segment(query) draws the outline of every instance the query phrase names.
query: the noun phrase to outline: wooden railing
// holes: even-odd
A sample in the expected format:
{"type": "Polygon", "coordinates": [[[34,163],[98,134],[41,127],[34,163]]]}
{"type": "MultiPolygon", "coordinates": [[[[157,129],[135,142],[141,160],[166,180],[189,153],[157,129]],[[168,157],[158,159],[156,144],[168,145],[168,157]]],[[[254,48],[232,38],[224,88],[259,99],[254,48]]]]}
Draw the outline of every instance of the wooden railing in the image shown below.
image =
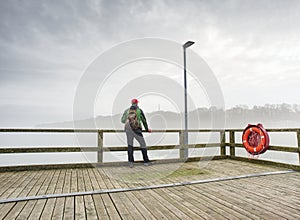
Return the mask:
{"type": "MultiPolygon", "coordinates": [[[[113,147],[107,147],[103,145],[104,133],[118,133],[125,132],[122,130],[106,130],[84,129],[0,129],[0,134],[7,133],[72,133],[92,133],[97,134],[98,137],[97,146],[91,147],[44,147],[40,148],[32,147],[21,148],[15,147],[0,147],[0,155],[9,154],[43,153],[50,153],[57,152],[61,153],[78,152],[97,152],[97,159],[96,163],[64,164],[54,164],[49,165],[45,164],[38,165],[12,166],[1,166],[0,170],[4,171],[9,170],[16,170],[48,168],[73,167],[94,166],[109,165],[113,165],[118,163],[105,163],[103,160],[103,156],[105,152],[127,151],[127,146],[113,147]]],[[[179,149],[179,158],[171,160],[163,160],[161,161],[157,160],[156,162],[187,161],[193,160],[206,159],[201,157],[189,157],[186,149],[197,148],[220,147],[220,155],[213,155],[209,158],[219,159],[228,158],[240,160],[248,160],[248,158],[243,158],[239,156],[236,156],[236,148],[243,148],[242,144],[236,142],[236,134],[242,132],[242,129],[201,129],[199,130],[189,130],[189,133],[193,133],[197,132],[204,133],[219,133],[220,141],[215,143],[190,144],[186,146],[184,145],[183,140],[184,130],[154,130],[153,133],[178,133],[179,137],[179,144],[172,145],[150,146],[149,145],[148,150],[170,150],[179,149]],[[229,155],[226,154],[226,148],[229,147],[229,155]],[[225,140],[228,136],[229,142],[225,140]]],[[[293,147],[287,146],[270,146],[269,150],[276,151],[293,153],[297,153],[300,162],[300,129],[267,129],[268,132],[291,132],[295,133],[297,137],[298,145],[293,147]]],[[[259,159],[260,160],[250,160],[253,162],[259,162],[268,163],[290,167],[294,169],[299,169],[299,163],[295,165],[267,161],[259,159]]]]}

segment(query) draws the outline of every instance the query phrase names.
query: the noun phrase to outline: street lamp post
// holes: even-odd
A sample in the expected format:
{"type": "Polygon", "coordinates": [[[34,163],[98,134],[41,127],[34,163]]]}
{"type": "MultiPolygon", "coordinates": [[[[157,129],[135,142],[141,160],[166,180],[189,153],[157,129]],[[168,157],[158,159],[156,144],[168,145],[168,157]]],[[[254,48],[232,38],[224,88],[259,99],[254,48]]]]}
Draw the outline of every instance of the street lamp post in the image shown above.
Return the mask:
{"type": "MultiPolygon", "coordinates": [[[[184,146],[187,146],[188,144],[188,117],[187,100],[187,88],[186,65],[186,49],[195,43],[192,41],[188,41],[183,45],[184,61],[184,96],[185,114],[185,125],[184,140],[184,146]]],[[[184,153],[184,158],[187,158],[188,156],[188,148],[185,148],[184,153]]]]}

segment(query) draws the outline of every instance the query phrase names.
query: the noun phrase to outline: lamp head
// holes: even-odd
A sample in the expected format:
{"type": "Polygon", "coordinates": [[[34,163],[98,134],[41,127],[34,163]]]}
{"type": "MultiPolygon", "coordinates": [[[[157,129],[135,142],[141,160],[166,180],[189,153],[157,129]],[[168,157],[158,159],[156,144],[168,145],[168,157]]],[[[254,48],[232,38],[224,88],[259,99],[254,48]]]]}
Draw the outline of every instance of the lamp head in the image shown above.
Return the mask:
{"type": "Polygon", "coordinates": [[[183,48],[187,48],[194,44],[196,42],[191,41],[187,41],[183,46],[183,48]]]}

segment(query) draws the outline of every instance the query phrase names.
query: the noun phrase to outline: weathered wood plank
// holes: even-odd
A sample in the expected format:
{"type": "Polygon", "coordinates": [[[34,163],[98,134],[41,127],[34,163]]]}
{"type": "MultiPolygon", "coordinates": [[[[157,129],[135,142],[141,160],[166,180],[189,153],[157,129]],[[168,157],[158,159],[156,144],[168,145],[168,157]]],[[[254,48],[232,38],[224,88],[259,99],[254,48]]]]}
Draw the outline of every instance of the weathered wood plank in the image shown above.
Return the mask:
{"type": "MultiPolygon", "coordinates": [[[[193,193],[190,193],[186,190],[180,190],[180,188],[176,188],[172,189],[171,188],[167,190],[171,192],[175,195],[179,196],[181,199],[181,203],[194,212],[198,215],[199,215],[199,218],[206,219],[211,219],[214,215],[215,217],[216,213],[212,213],[213,209],[204,206],[201,200],[201,198],[199,198],[197,194],[193,193]]],[[[219,216],[218,213],[217,216],[219,216]]]]}
{"type": "MultiPolygon", "coordinates": [[[[278,205],[278,201],[280,197],[280,201],[279,203],[283,206],[278,208],[279,210],[283,208],[282,212],[288,211],[293,213],[295,211],[300,213],[300,202],[299,195],[300,197],[300,192],[299,188],[290,188],[285,186],[285,182],[281,182],[281,179],[275,178],[277,177],[271,178],[265,177],[267,178],[263,178],[255,179],[255,187],[253,187],[253,181],[246,180],[236,183],[241,190],[242,185],[247,185],[247,191],[252,191],[253,196],[258,196],[254,198],[263,200],[269,203],[275,204],[274,206],[278,205]],[[298,209],[295,209],[295,205],[298,205],[298,209]]],[[[287,179],[289,175],[285,175],[287,179]]]]}
{"type": "Polygon", "coordinates": [[[43,195],[47,194],[47,191],[51,184],[52,180],[54,177],[55,172],[53,171],[47,171],[46,173],[45,171],[46,178],[42,185],[41,186],[37,194],[35,195],[43,195]]]}
{"type": "Polygon", "coordinates": [[[126,219],[134,219],[132,215],[130,214],[132,213],[131,210],[128,210],[121,199],[119,198],[119,194],[117,193],[116,193],[109,194],[110,197],[113,203],[116,207],[121,217],[121,218],[126,219]]]}
{"type": "Polygon", "coordinates": [[[122,219],[119,212],[116,208],[109,195],[110,194],[102,194],[101,197],[105,205],[106,210],[108,214],[111,219],[122,219]]]}
{"type": "Polygon", "coordinates": [[[10,175],[11,173],[8,174],[8,178],[6,182],[2,185],[2,181],[1,183],[0,192],[0,198],[7,198],[13,190],[11,190],[18,186],[18,184],[19,184],[26,179],[26,177],[30,175],[28,172],[23,172],[21,173],[14,173],[14,175],[10,175]]]}
{"type": "Polygon", "coordinates": [[[54,209],[56,201],[56,199],[48,199],[45,205],[41,216],[40,219],[44,220],[48,220],[51,219],[54,209]]]}
{"type": "Polygon", "coordinates": [[[31,220],[33,220],[40,219],[43,211],[46,204],[47,200],[43,199],[45,200],[38,200],[35,205],[28,219],[31,220]]]}
{"type": "Polygon", "coordinates": [[[89,174],[87,169],[84,169],[83,172],[83,178],[85,187],[85,191],[92,191],[93,189],[92,184],[90,179],[89,174]]]}
{"type": "Polygon", "coordinates": [[[85,183],[83,175],[83,169],[79,169],[78,171],[77,169],[77,175],[78,179],[77,181],[78,187],[78,191],[81,192],[85,191],[85,183]]]}
{"type": "Polygon", "coordinates": [[[166,200],[164,201],[167,201],[169,207],[173,207],[172,210],[180,219],[199,219],[202,217],[199,217],[197,213],[193,212],[195,211],[188,208],[183,204],[184,202],[184,200],[180,197],[179,197],[170,190],[168,189],[158,189],[156,190],[152,191],[166,200]]]}
{"type": "Polygon", "coordinates": [[[0,207],[0,219],[4,219],[4,218],[13,208],[16,204],[17,203],[7,203],[5,204],[1,204],[0,207]]]}
{"type": "Polygon", "coordinates": [[[67,198],[57,198],[55,204],[53,211],[52,218],[53,219],[63,219],[64,213],[65,203],[65,199],[67,198]]]}
{"type": "Polygon", "coordinates": [[[104,175],[101,168],[94,168],[96,169],[92,169],[93,175],[94,175],[97,182],[99,186],[99,189],[107,189],[107,187],[104,179],[103,178],[104,175]]]}
{"type": "Polygon", "coordinates": [[[155,219],[150,210],[151,210],[152,207],[145,207],[145,205],[140,201],[138,199],[132,192],[127,192],[125,193],[124,193],[131,202],[141,214],[143,217],[144,218],[148,220],[149,219],[155,219]]]}
{"type": "Polygon", "coordinates": [[[75,218],[74,214],[75,206],[75,198],[73,197],[66,197],[65,201],[64,214],[63,219],[69,220],[73,220],[75,218]]]}
{"type": "Polygon", "coordinates": [[[14,189],[12,186],[13,191],[9,196],[13,198],[16,197],[22,197],[26,196],[40,176],[40,175],[42,175],[37,172],[32,172],[30,176],[29,176],[14,190],[14,189]]]}
{"type": "Polygon", "coordinates": [[[65,193],[69,193],[71,190],[71,176],[72,170],[68,169],[67,169],[65,173],[64,184],[63,183],[63,188],[62,192],[65,193]]]}
{"type": "MultiPolygon", "coordinates": [[[[219,197],[223,199],[223,200],[234,201],[237,203],[235,204],[240,204],[239,207],[250,213],[252,213],[252,215],[268,219],[275,219],[279,217],[279,213],[274,213],[274,210],[268,206],[265,206],[265,208],[261,208],[264,206],[260,204],[260,200],[257,201],[253,199],[251,194],[247,194],[246,191],[241,191],[236,189],[236,185],[232,187],[227,184],[219,183],[210,183],[208,187],[210,188],[217,185],[217,190],[219,197]]],[[[197,192],[202,189],[198,186],[195,186],[197,190],[197,192]]],[[[235,180],[238,181],[240,180],[235,180]]]]}
{"type": "MultiPolygon", "coordinates": [[[[119,208],[119,206],[123,207],[124,209],[128,210],[128,213],[131,216],[128,218],[139,219],[145,219],[141,213],[139,211],[133,204],[126,194],[124,193],[112,193],[110,195],[117,207],[119,208]]],[[[127,214],[124,214],[122,211],[122,216],[126,216],[127,214]]]]}
{"type": "Polygon", "coordinates": [[[85,210],[84,200],[83,196],[76,196],[75,199],[75,219],[86,219],[86,215],[85,210]]]}
{"type": "Polygon", "coordinates": [[[16,219],[22,220],[24,219],[28,219],[34,207],[37,202],[36,200],[30,200],[32,201],[28,201],[20,213],[17,217],[16,219]]]}
{"type": "Polygon", "coordinates": [[[146,190],[148,191],[138,192],[140,191],[132,192],[139,201],[146,207],[149,207],[149,209],[148,209],[154,217],[158,219],[162,219],[166,218],[167,215],[168,217],[168,219],[179,219],[178,217],[165,206],[164,201],[162,201],[160,196],[155,198],[154,201],[151,191],[146,190]]]}
{"type": "Polygon", "coordinates": [[[72,169],[71,174],[71,192],[78,192],[78,182],[77,173],[77,169],[72,169]]]}
{"type": "Polygon", "coordinates": [[[58,181],[59,181],[59,178],[61,170],[55,170],[52,178],[46,191],[46,194],[53,194],[55,191],[56,186],[58,181]]]}
{"type": "Polygon", "coordinates": [[[92,195],[95,206],[95,210],[97,214],[98,219],[102,220],[106,219],[110,219],[109,213],[107,211],[104,203],[100,194],[96,194],[98,195],[92,195]]]}
{"type": "Polygon", "coordinates": [[[4,219],[7,220],[5,219],[9,220],[12,219],[16,219],[25,206],[27,202],[23,201],[25,202],[20,202],[16,203],[16,204],[5,217],[4,219]]]}
{"type": "Polygon", "coordinates": [[[87,219],[97,219],[97,214],[93,199],[91,195],[86,195],[88,196],[84,196],[84,198],[85,210],[87,219]]]}

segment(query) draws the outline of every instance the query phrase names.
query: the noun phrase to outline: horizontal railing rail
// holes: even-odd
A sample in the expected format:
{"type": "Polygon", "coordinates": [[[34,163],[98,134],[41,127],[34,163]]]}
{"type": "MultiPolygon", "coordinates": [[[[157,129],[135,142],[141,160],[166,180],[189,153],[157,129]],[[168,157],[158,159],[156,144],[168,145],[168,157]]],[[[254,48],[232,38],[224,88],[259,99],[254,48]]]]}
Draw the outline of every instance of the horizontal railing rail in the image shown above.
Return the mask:
{"type": "MultiPolygon", "coordinates": [[[[75,146],[66,147],[0,147],[0,155],[11,154],[41,153],[59,153],[82,152],[97,152],[97,159],[95,164],[99,165],[104,164],[103,157],[105,152],[127,151],[127,146],[114,146],[112,147],[104,146],[103,141],[104,134],[109,133],[120,133],[125,131],[121,130],[106,129],[102,130],[94,129],[39,129],[17,128],[1,128],[0,133],[49,133],[93,133],[97,134],[97,146],[87,147],[73,147],[75,146]]],[[[178,133],[179,137],[179,144],[149,146],[148,150],[179,150],[179,155],[178,160],[183,161],[191,159],[187,153],[186,149],[197,148],[220,147],[220,155],[211,155],[220,158],[226,158],[239,159],[242,157],[236,155],[236,148],[243,148],[243,143],[236,143],[236,134],[243,132],[243,129],[195,129],[187,131],[190,133],[196,132],[203,133],[219,133],[219,142],[215,143],[205,143],[184,145],[183,137],[185,130],[175,129],[168,130],[153,130],[153,133],[178,133]],[[229,146],[229,153],[227,156],[226,149],[229,146]]],[[[285,128],[281,129],[275,128],[277,129],[267,129],[268,132],[292,132],[296,134],[297,140],[297,146],[279,146],[271,145],[268,150],[291,153],[297,153],[300,162],[300,129],[296,128],[285,128]]],[[[72,166],[72,164],[65,163],[67,164],[57,164],[60,165],[67,165],[72,166]]],[[[22,165],[22,167],[31,166],[29,165],[22,165]]],[[[139,149],[139,147],[135,147],[135,149],[139,149]]],[[[201,160],[201,157],[197,158],[201,160]]]]}

